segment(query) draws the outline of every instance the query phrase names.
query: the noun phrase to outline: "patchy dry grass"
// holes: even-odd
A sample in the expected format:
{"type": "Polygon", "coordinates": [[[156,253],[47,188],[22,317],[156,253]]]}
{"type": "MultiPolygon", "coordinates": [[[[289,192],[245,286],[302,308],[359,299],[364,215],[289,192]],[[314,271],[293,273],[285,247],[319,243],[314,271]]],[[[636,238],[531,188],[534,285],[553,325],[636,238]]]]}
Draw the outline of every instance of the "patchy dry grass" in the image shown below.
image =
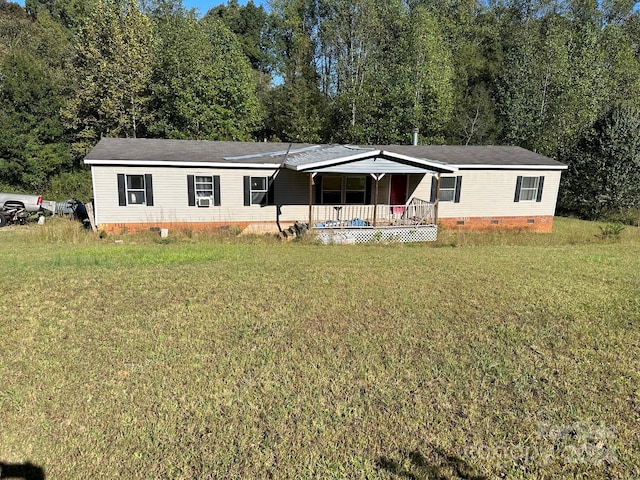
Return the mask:
{"type": "Polygon", "coordinates": [[[472,478],[628,478],[640,476],[639,418],[640,414],[640,242],[634,229],[625,230],[619,242],[598,242],[596,225],[560,218],[552,235],[443,234],[437,246],[414,245],[320,246],[304,242],[280,244],[265,240],[175,238],[166,244],[151,236],[98,239],[66,222],[0,231],[0,461],[17,464],[29,461],[44,468],[47,478],[472,478]]]}

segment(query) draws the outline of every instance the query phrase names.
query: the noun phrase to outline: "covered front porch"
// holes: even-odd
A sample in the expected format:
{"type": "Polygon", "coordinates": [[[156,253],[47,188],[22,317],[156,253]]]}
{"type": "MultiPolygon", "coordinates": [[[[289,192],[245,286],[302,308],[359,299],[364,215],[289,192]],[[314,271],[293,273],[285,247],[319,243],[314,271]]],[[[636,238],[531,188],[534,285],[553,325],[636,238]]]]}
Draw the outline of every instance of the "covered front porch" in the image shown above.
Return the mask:
{"type": "Polygon", "coordinates": [[[312,231],[322,243],[358,243],[379,241],[384,242],[408,242],[435,241],[437,237],[436,209],[435,204],[424,200],[414,198],[404,205],[312,205],[312,231]]]}
{"type": "Polygon", "coordinates": [[[309,202],[308,223],[310,231],[325,243],[355,243],[375,241],[389,242],[394,241],[404,242],[435,241],[437,236],[438,205],[440,174],[457,171],[456,167],[425,159],[419,159],[380,150],[346,146],[335,146],[292,156],[284,161],[284,166],[309,175],[309,202]]]}

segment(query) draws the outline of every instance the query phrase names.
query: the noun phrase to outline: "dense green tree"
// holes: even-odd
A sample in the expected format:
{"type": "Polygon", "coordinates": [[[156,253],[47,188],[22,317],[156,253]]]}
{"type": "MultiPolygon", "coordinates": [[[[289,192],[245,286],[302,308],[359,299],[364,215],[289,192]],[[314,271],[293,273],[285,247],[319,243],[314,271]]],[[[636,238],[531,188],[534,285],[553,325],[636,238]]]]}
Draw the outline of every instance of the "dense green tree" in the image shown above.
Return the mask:
{"type": "Polygon", "coordinates": [[[32,23],[24,10],[16,3],[0,0],[0,59],[10,54],[15,49],[22,49],[29,48],[30,37],[32,30],[32,23]]]}
{"type": "Polygon", "coordinates": [[[217,18],[221,21],[236,35],[244,53],[249,60],[253,69],[269,75],[273,69],[273,60],[269,46],[268,33],[268,15],[262,6],[256,6],[252,0],[243,6],[239,5],[237,0],[231,0],[225,5],[220,5],[208,11],[205,17],[212,17],[217,18]]]}
{"type": "Polygon", "coordinates": [[[82,28],[74,59],[75,73],[75,88],[64,112],[67,128],[74,134],[73,151],[75,155],[84,155],[97,141],[101,135],[135,137],[145,133],[148,122],[149,83],[152,69],[152,31],[149,19],[141,13],[136,0],[97,0],[96,7],[87,23],[82,28]]]}
{"type": "Polygon", "coordinates": [[[552,155],[557,145],[558,121],[562,109],[568,107],[559,103],[563,95],[568,94],[569,56],[568,46],[561,21],[555,15],[538,21],[532,22],[520,29],[506,50],[504,66],[497,85],[499,112],[503,126],[503,141],[509,144],[518,145],[552,155]]]}
{"type": "Polygon", "coordinates": [[[326,124],[325,116],[327,107],[322,94],[316,89],[309,89],[304,85],[298,86],[298,82],[302,83],[302,80],[295,80],[271,88],[264,99],[265,108],[268,113],[260,139],[294,142],[319,143],[324,140],[323,135],[326,124]]]}
{"type": "Polygon", "coordinates": [[[329,88],[324,92],[334,100],[334,114],[336,135],[344,141],[356,143],[366,143],[385,137],[387,133],[379,122],[385,113],[379,109],[385,102],[388,92],[384,91],[391,70],[384,60],[399,35],[395,32],[393,19],[402,22],[400,2],[392,1],[385,4],[371,0],[335,0],[320,3],[323,18],[319,31],[319,38],[324,56],[322,61],[326,67],[324,74],[332,78],[322,83],[329,88]]]}
{"type": "Polygon", "coordinates": [[[454,144],[495,144],[500,130],[496,115],[495,92],[495,80],[501,67],[503,52],[503,43],[498,16],[492,11],[474,2],[464,2],[461,8],[455,8],[455,3],[446,10],[450,12],[447,18],[442,18],[443,14],[439,13],[439,25],[450,47],[454,71],[453,82],[453,112],[445,133],[447,141],[454,144]]]}
{"type": "Polygon", "coordinates": [[[69,29],[76,30],[85,23],[91,12],[95,4],[94,0],[26,0],[25,5],[26,11],[34,18],[46,11],[56,22],[69,29]]]}
{"type": "Polygon", "coordinates": [[[412,98],[412,108],[411,117],[413,126],[419,128],[426,142],[444,142],[443,136],[444,126],[449,122],[453,107],[453,84],[454,70],[450,51],[438,25],[438,19],[425,8],[419,6],[412,11],[411,20],[409,51],[411,52],[409,65],[410,73],[406,87],[412,98]]]}
{"type": "Polygon", "coordinates": [[[215,102],[217,117],[214,129],[219,139],[249,140],[263,118],[256,91],[257,87],[256,79],[252,72],[250,64],[243,55],[241,46],[236,36],[220,21],[214,18],[205,18],[199,22],[211,47],[211,64],[214,69],[214,80],[211,86],[216,89],[215,102]]]}
{"type": "Polygon", "coordinates": [[[163,13],[159,12],[154,21],[157,40],[152,81],[152,108],[155,116],[149,129],[153,135],[169,138],[194,138],[218,140],[248,140],[260,125],[261,113],[256,91],[256,80],[236,38],[232,32],[216,18],[209,18],[198,21],[193,13],[172,9],[163,13]]]}
{"type": "Polygon", "coordinates": [[[624,209],[640,207],[640,110],[628,107],[614,107],[596,121],[593,126],[578,142],[575,148],[560,158],[568,164],[569,168],[563,178],[560,202],[562,208],[588,218],[597,219],[608,213],[617,212],[624,209]]]}
{"type": "Polygon", "coordinates": [[[263,91],[262,96],[265,107],[265,122],[260,138],[314,142],[323,137],[326,111],[324,107],[326,96],[320,92],[320,75],[316,69],[317,27],[316,3],[311,0],[273,0],[271,4],[272,10],[269,19],[269,33],[274,55],[274,72],[278,85],[263,91]]]}
{"type": "Polygon", "coordinates": [[[0,64],[0,178],[3,183],[33,190],[43,189],[51,175],[71,166],[71,160],[68,150],[63,142],[63,126],[59,114],[61,100],[55,80],[46,64],[27,51],[15,50],[4,58],[0,64]]]}
{"type": "Polygon", "coordinates": [[[602,34],[602,15],[596,0],[572,0],[569,5],[570,9],[566,17],[569,23],[566,29],[569,44],[568,53],[568,81],[562,95],[557,99],[552,98],[561,119],[558,135],[566,141],[579,135],[594,122],[600,113],[616,103],[607,103],[607,84],[610,73],[605,53],[609,48],[602,34]]]}
{"type": "MultiPolygon", "coordinates": [[[[616,130],[613,124],[633,129],[632,113],[602,115],[615,107],[619,113],[640,108],[640,16],[632,0],[498,0],[487,2],[468,0],[271,0],[269,11],[250,2],[243,6],[236,0],[210,10],[202,20],[179,0],[141,0],[141,9],[134,0],[27,0],[24,9],[14,2],[0,1],[0,181],[24,188],[41,188],[48,176],[69,168],[69,150],[77,163],[102,135],[312,142],[333,142],[366,144],[409,143],[412,127],[420,128],[422,142],[515,144],[568,161],[572,165],[561,194],[565,207],[589,216],[624,206],[610,188],[603,194],[597,180],[576,183],[580,172],[600,163],[615,172],[620,167],[601,158],[623,158],[623,154],[594,156],[587,150],[604,151],[596,139],[616,130]],[[570,202],[571,198],[598,198],[597,207],[570,202]],[[61,129],[61,111],[66,131],[61,129]],[[573,194],[583,188],[584,196],[573,194]]],[[[630,200],[637,194],[630,188],[623,195],[630,200]]]]}
{"type": "Polygon", "coordinates": [[[47,183],[50,176],[70,166],[70,156],[66,145],[60,113],[64,100],[63,93],[71,48],[68,32],[45,12],[32,21],[18,5],[3,2],[0,7],[0,182],[24,189],[39,190],[47,183]]]}
{"type": "Polygon", "coordinates": [[[640,59],[637,55],[637,39],[633,37],[633,28],[624,28],[616,24],[608,24],[602,33],[602,43],[607,47],[603,49],[604,63],[607,67],[603,80],[606,84],[603,95],[607,100],[603,102],[601,98],[599,104],[626,104],[631,106],[640,107],[640,94],[640,59]]]}

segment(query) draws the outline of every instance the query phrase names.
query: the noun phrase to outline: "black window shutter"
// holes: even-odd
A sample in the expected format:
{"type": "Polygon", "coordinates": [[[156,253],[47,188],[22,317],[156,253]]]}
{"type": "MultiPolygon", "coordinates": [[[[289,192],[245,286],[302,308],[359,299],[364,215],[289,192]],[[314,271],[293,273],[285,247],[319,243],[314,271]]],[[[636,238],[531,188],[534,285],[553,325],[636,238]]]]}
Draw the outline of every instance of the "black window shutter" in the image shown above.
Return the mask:
{"type": "Polygon", "coordinates": [[[322,176],[318,175],[316,175],[315,180],[315,203],[318,204],[322,204],[322,176]]]}
{"type": "Polygon", "coordinates": [[[435,203],[437,194],[438,182],[438,180],[436,176],[434,176],[436,175],[432,176],[430,201],[431,203],[435,203]]]}
{"type": "Polygon", "coordinates": [[[544,182],[544,176],[540,176],[539,178],[538,189],[536,200],[536,202],[541,202],[543,190],[544,182]]]}
{"type": "Polygon", "coordinates": [[[268,182],[268,190],[266,202],[267,205],[274,205],[275,203],[275,177],[269,177],[268,182]]]}
{"type": "Polygon", "coordinates": [[[460,194],[461,190],[462,176],[457,176],[456,178],[455,191],[454,199],[454,203],[459,203],[460,201],[460,194]]]}
{"type": "Polygon", "coordinates": [[[187,181],[188,201],[188,205],[191,206],[195,206],[196,203],[195,198],[195,179],[194,175],[187,175],[187,181]]]}
{"type": "Polygon", "coordinates": [[[518,176],[517,179],[516,188],[515,193],[514,202],[519,202],[520,196],[521,187],[522,183],[522,176],[518,176]]]}
{"type": "Polygon", "coordinates": [[[372,204],[372,198],[371,200],[372,192],[372,179],[371,175],[367,175],[366,179],[365,190],[365,204],[369,205],[372,204]]]}
{"type": "Polygon", "coordinates": [[[117,174],[118,193],[119,199],[119,206],[126,206],[127,204],[126,193],[125,175],[123,174],[117,174]]]}
{"type": "Polygon", "coordinates": [[[220,206],[221,204],[220,180],[220,176],[216,175],[217,176],[213,176],[214,202],[214,206],[220,206]]]}
{"type": "Polygon", "coordinates": [[[146,205],[149,206],[153,206],[154,204],[153,192],[152,175],[150,174],[145,174],[145,185],[146,205]]]}
{"type": "Polygon", "coordinates": [[[244,206],[250,206],[251,204],[251,180],[250,176],[244,176],[243,178],[244,194],[244,206]]]}

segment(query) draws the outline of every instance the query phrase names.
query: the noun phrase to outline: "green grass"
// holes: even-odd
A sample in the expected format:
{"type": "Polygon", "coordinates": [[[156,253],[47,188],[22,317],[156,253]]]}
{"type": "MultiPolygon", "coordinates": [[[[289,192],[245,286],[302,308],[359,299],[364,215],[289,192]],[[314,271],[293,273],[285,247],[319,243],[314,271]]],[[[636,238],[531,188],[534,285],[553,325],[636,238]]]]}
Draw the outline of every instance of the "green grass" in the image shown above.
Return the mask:
{"type": "Polygon", "coordinates": [[[618,241],[599,241],[597,224],[558,218],[553,235],[497,233],[483,235],[443,232],[435,245],[318,246],[310,242],[277,243],[269,239],[174,234],[166,244],[154,235],[97,238],[64,221],[0,230],[0,462],[16,464],[31,462],[43,468],[48,478],[532,478],[628,478],[640,476],[638,425],[640,418],[640,238],[636,229],[627,227],[618,241]]]}

